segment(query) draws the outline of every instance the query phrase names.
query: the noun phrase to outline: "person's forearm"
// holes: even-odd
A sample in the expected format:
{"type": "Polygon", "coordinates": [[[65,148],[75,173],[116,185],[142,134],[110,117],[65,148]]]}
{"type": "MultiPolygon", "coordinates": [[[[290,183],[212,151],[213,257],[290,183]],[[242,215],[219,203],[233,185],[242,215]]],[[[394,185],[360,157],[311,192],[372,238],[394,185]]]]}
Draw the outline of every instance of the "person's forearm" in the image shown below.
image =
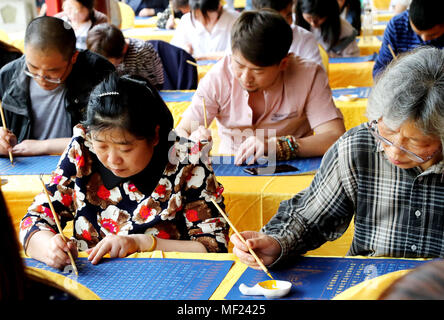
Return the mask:
{"type": "MultiPolygon", "coordinates": [[[[152,250],[172,251],[183,252],[207,252],[205,246],[201,243],[197,241],[187,240],[173,240],[158,238],[156,238],[157,242],[156,246],[152,250]]],[[[138,235],[133,235],[136,239],[138,246],[138,251],[143,252],[147,251],[151,248],[153,243],[151,237],[144,234],[138,235]]]]}
{"type": "Polygon", "coordinates": [[[298,157],[306,157],[323,156],[330,146],[343,134],[341,133],[333,133],[325,132],[327,133],[318,134],[298,139],[297,138],[298,146],[298,157]]]}
{"type": "Polygon", "coordinates": [[[63,152],[69,144],[71,140],[71,138],[54,138],[56,139],[51,139],[45,140],[45,154],[53,155],[58,154],[62,154],[63,152]]]}
{"type": "Polygon", "coordinates": [[[54,237],[54,233],[47,231],[38,231],[31,236],[27,244],[25,244],[25,253],[29,256],[37,260],[45,262],[46,257],[46,251],[47,245],[52,237],[54,237]]]}

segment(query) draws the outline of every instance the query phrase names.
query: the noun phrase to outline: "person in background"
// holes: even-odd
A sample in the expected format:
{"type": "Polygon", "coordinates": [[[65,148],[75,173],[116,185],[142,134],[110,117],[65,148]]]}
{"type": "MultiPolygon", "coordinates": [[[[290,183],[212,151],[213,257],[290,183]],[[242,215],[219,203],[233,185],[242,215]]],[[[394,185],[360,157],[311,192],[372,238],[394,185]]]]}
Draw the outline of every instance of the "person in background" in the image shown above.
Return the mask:
{"type": "Polygon", "coordinates": [[[157,88],[161,88],[164,81],[164,72],[162,62],[157,52],[150,42],[138,39],[125,38],[121,30],[116,26],[109,24],[99,24],[89,31],[86,42],[88,50],[92,51],[105,57],[116,67],[117,72],[121,75],[128,74],[140,76],[148,80],[151,84],[157,88]]]}
{"type": "Polygon", "coordinates": [[[108,17],[104,14],[94,9],[94,0],[65,0],[63,3],[63,11],[54,16],[70,23],[75,33],[77,39],[76,44],[77,49],[82,50],[86,50],[86,39],[88,31],[94,26],[101,23],[108,23],[108,17]]]}
{"type": "Polygon", "coordinates": [[[356,40],[358,33],[346,20],[340,17],[339,6],[337,0],[298,0],[296,7],[296,24],[304,28],[313,32],[317,40],[324,48],[330,57],[358,57],[360,52],[356,40]]]}
{"type": "Polygon", "coordinates": [[[144,17],[155,16],[159,13],[163,11],[167,8],[169,4],[169,0],[126,0],[127,4],[134,10],[136,16],[144,17]]]}
{"type": "Polygon", "coordinates": [[[172,3],[173,8],[169,5],[163,12],[158,14],[157,27],[161,29],[176,29],[176,23],[175,19],[180,19],[182,16],[190,11],[189,4],[188,0],[173,0],[172,3]],[[174,16],[171,14],[174,9],[174,16]]]}
{"type": "Polygon", "coordinates": [[[412,0],[391,0],[390,4],[390,8],[395,14],[399,14],[403,12],[408,9],[410,4],[412,0]]]}
{"type": "Polygon", "coordinates": [[[444,2],[440,1],[435,1],[413,0],[409,9],[394,17],[390,20],[385,30],[381,47],[373,68],[373,78],[377,77],[393,59],[393,55],[397,55],[421,46],[433,46],[441,49],[444,48],[444,16],[442,13],[444,9],[444,2]],[[390,51],[391,46],[393,54],[390,51]]]}
{"type": "Polygon", "coordinates": [[[253,0],[252,3],[253,7],[258,10],[260,9],[267,8],[273,9],[279,12],[284,17],[291,27],[293,32],[293,41],[288,51],[304,59],[310,60],[315,62],[322,66],[323,64],[319,49],[318,44],[313,34],[309,31],[303,28],[293,24],[293,0],[253,0]]]}
{"type": "MultiPolygon", "coordinates": [[[[444,258],[444,231],[442,201],[444,194],[444,164],[443,160],[444,118],[444,52],[436,48],[419,48],[393,62],[376,82],[370,94],[367,107],[367,116],[369,121],[349,130],[328,150],[310,186],[290,199],[282,202],[276,214],[259,232],[251,231],[242,232],[243,237],[265,265],[274,266],[319,247],[327,241],[333,241],[341,236],[353,220],[354,236],[347,255],[408,258],[444,258]]],[[[234,246],[233,252],[243,262],[254,268],[259,268],[244,244],[235,235],[230,238],[234,246]]]]}
{"type": "Polygon", "coordinates": [[[193,56],[197,60],[209,60],[220,59],[230,47],[230,32],[233,24],[239,14],[234,11],[224,9],[221,5],[219,0],[189,0],[190,12],[182,17],[175,31],[171,44],[183,49],[193,56]]]}
{"type": "Polygon", "coordinates": [[[24,56],[9,63],[0,70],[0,96],[5,117],[7,130],[0,128],[0,155],[6,155],[11,151],[13,155],[26,156],[48,154],[61,154],[68,144],[72,135],[73,127],[82,120],[90,92],[106,75],[115,70],[114,66],[104,58],[88,51],[76,51],[76,36],[70,25],[58,18],[42,16],[32,20],[28,25],[25,33],[24,46],[24,56]]]}
{"type": "Polygon", "coordinates": [[[18,49],[11,45],[5,42],[0,40],[0,69],[5,65],[10,62],[21,57],[22,56],[22,52],[18,49]]]}
{"type": "Polygon", "coordinates": [[[219,154],[235,154],[235,164],[250,163],[255,162],[265,154],[270,159],[287,160],[291,158],[320,156],[345,132],[342,114],[335,106],[325,70],[317,63],[299,58],[288,52],[292,42],[292,29],[286,20],[274,10],[268,9],[244,11],[234,25],[231,36],[232,54],[228,54],[213,67],[199,83],[190,105],[184,113],[176,130],[180,134],[194,141],[211,140],[211,131],[204,127],[203,107],[205,102],[208,125],[216,118],[220,140],[219,154]]]}
{"type": "Polygon", "coordinates": [[[359,0],[337,0],[339,6],[341,19],[342,18],[348,21],[355,29],[358,33],[358,35],[361,34],[361,13],[362,15],[361,1],[359,0]]]}
{"type": "Polygon", "coordinates": [[[94,264],[98,263],[105,254],[109,253],[111,258],[124,257],[135,252],[145,252],[155,250],[189,252],[227,252],[228,226],[211,200],[215,200],[223,207],[222,187],[217,181],[207,156],[201,154],[201,145],[176,136],[172,131],[174,122],[171,113],[155,88],[142,78],[135,76],[121,76],[113,73],[97,86],[91,94],[85,121],[75,127],[71,142],[62,156],[47,187],[55,211],[60,217],[63,228],[67,221],[73,220],[73,236],[75,240],[65,243],[56,229],[47,197],[43,194],[37,195],[20,224],[20,241],[29,256],[55,268],[61,268],[69,264],[68,249],[76,257],[79,250],[89,253],[88,259],[94,264]]]}

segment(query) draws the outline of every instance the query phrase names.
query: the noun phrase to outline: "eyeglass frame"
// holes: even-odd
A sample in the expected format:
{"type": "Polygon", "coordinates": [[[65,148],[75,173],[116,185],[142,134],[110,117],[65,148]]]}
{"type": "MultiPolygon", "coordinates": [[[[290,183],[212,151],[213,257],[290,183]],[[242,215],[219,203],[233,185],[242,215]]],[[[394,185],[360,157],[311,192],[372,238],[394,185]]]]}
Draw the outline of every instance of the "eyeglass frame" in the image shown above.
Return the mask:
{"type": "Polygon", "coordinates": [[[430,155],[425,158],[424,158],[409,150],[401,146],[399,146],[390,141],[386,138],[379,134],[376,129],[376,125],[378,124],[378,120],[374,120],[370,122],[369,122],[367,128],[374,138],[379,142],[381,142],[389,146],[392,146],[397,148],[407,154],[408,157],[412,160],[419,163],[424,163],[428,161],[434,157],[442,148],[439,148],[434,152],[430,155]]]}
{"type": "Polygon", "coordinates": [[[27,65],[23,70],[24,74],[34,79],[40,79],[47,82],[54,84],[60,84],[64,82],[62,79],[65,75],[71,63],[71,61],[69,61],[61,77],[53,79],[54,78],[49,78],[45,76],[41,76],[37,74],[32,73],[28,70],[27,69],[27,65]]]}

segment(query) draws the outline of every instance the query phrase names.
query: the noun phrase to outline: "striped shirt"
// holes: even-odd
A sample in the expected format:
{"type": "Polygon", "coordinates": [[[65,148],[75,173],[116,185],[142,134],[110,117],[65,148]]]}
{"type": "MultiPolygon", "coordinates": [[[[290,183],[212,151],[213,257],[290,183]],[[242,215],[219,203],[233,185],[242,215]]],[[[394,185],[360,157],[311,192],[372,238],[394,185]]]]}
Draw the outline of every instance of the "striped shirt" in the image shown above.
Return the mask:
{"type": "Polygon", "coordinates": [[[421,46],[433,46],[442,49],[444,46],[444,35],[429,41],[424,41],[412,30],[409,20],[409,14],[408,10],[392,18],[388,24],[384,33],[383,40],[378,56],[373,69],[373,78],[384,69],[390,63],[393,57],[388,46],[390,44],[396,56],[397,55],[404,52],[410,51],[415,48],[421,46]]]}
{"type": "Polygon", "coordinates": [[[282,247],[281,255],[277,261],[284,260],[289,256],[301,254],[318,247],[327,241],[335,240],[343,234],[354,217],[355,228],[352,243],[347,255],[382,256],[413,258],[426,257],[444,257],[444,160],[432,166],[425,171],[418,167],[403,169],[391,164],[385,157],[384,151],[367,130],[369,124],[365,123],[346,132],[325,154],[321,166],[309,187],[292,198],[281,203],[277,213],[261,231],[277,239],[282,247]]]}
{"type": "Polygon", "coordinates": [[[152,45],[152,44],[147,41],[129,38],[129,45],[126,54],[122,63],[118,65],[116,69],[120,75],[127,74],[141,76],[150,81],[151,84],[158,87],[164,83],[164,71],[162,62],[157,52],[152,45]]]}

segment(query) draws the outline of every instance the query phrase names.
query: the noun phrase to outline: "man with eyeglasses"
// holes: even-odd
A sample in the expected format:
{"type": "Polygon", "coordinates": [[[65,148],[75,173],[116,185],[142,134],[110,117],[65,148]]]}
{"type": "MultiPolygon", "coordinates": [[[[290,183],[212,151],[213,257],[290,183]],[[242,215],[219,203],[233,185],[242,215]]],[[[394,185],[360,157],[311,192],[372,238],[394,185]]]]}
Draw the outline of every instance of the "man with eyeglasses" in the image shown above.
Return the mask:
{"type": "MultiPolygon", "coordinates": [[[[369,121],[346,132],[325,154],[320,168],[310,186],[292,198],[281,203],[277,213],[260,232],[250,231],[242,232],[249,245],[263,261],[265,265],[272,266],[292,257],[317,248],[327,241],[332,241],[342,236],[354,217],[354,236],[347,255],[379,256],[407,258],[423,258],[444,257],[444,167],[442,144],[444,137],[444,52],[436,48],[416,49],[392,62],[375,85],[368,100],[367,115],[369,121]]],[[[246,264],[258,269],[255,261],[237,235],[230,237],[234,245],[233,252],[246,264]]]]}
{"type": "Polygon", "coordinates": [[[89,94],[94,87],[108,74],[114,70],[114,66],[104,58],[88,51],[77,51],[75,46],[76,42],[75,34],[71,26],[60,19],[52,17],[39,17],[30,22],[26,30],[25,37],[24,56],[3,67],[0,71],[0,94],[2,106],[4,111],[7,130],[0,128],[0,155],[7,155],[10,150],[15,156],[25,156],[62,153],[71,139],[73,127],[81,121],[88,102],[89,94]]]}

